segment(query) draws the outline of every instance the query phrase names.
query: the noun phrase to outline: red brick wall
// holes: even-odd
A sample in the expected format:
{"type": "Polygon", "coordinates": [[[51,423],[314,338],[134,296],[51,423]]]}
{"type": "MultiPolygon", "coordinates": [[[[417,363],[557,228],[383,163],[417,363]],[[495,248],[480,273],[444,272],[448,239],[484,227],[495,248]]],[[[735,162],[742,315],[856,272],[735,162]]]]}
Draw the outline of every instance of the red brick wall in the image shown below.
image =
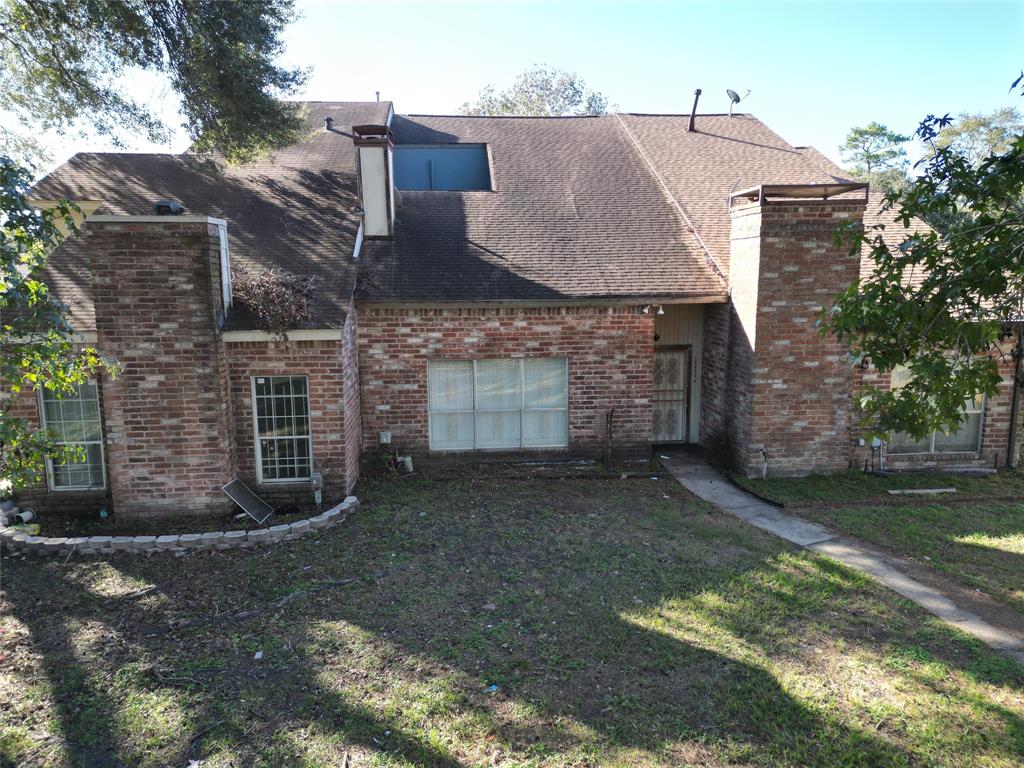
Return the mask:
{"type": "Polygon", "coordinates": [[[350,305],[343,331],[341,359],[343,382],[343,407],[346,492],[350,492],[358,479],[362,444],[362,425],[358,338],[358,322],[357,313],[354,306],[350,305]]]}
{"type": "Polygon", "coordinates": [[[215,333],[216,318],[221,309],[219,274],[219,239],[217,226],[204,222],[171,219],[155,222],[90,222],[83,228],[90,255],[98,348],[121,364],[122,372],[115,378],[103,377],[107,469],[115,511],[123,516],[204,514],[222,511],[230,507],[220,488],[234,472],[223,355],[215,333]]]}
{"type": "Polygon", "coordinates": [[[729,344],[732,307],[728,304],[707,304],[704,309],[704,322],[700,417],[700,444],[720,460],[726,460],[733,451],[729,438],[729,422],[730,400],[728,396],[729,377],[729,344]]]}
{"type": "Polygon", "coordinates": [[[346,381],[352,374],[343,369],[342,343],[337,340],[312,341],[279,341],[233,342],[225,344],[230,376],[231,402],[234,426],[233,443],[237,457],[239,476],[271,504],[310,503],[312,498],[309,482],[259,484],[257,478],[251,380],[253,376],[287,375],[308,377],[314,470],[324,474],[324,502],[343,495],[351,489],[356,477],[350,466],[352,459],[348,448],[346,407],[352,408],[346,394],[346,381]]]}
{"type": "Polygon", "coordinates": [[[845,349],[833,339],[820,336],[814,323],[822,309],[859,275],[859,255],[834,242],[835,229],[844,222],[862,220],[864,203],[846,200],[818,201],[773,201],[732,210],[733,301],[737,316],[731,340],[730,382],[735,388],[731,432],[739,444],[736,459],[740,469],[749,473],[761,472],[761,449],[767,450],[769,473],[782,475],[845,470],[851,462],[852,369],[845,349]]]}
{"type": "Polygon", "coordinates": [[[362,381],[363,447],[367,453],[376,451],[379,431],[392,431],[394,448],[415,453],[428,451],[427,361],[431,359],[476,359],[522,357],[568,357],[569,366],[569,453],[600,456],[605,446],[605,413],[614,408],[613,437],[617,455],[643,455],[650,445],[654,314],[642,315],[637,306],[529,308],[378,308],[367,306],[359,309],[359,363],[362,381]]]}

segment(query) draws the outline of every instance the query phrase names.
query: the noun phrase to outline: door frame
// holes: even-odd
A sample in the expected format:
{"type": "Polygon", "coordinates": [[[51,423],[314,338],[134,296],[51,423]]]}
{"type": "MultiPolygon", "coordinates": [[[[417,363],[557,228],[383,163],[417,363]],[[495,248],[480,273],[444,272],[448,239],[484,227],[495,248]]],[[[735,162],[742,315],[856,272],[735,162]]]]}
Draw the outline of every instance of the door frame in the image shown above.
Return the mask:
{"type": "MultiPolygon", "coordinates": [[[[685,390],[684,413],[683,419],[684,427],[682,439],[677,441],[655,441],[652,434],[652,445],[681,445],[690,443],[690,423],[692,396],[693,344],[660,345],[654,344],[654,355],[660,352],[686,351],[685,377],[686,385],[685,390]]],[[[654,356],[652,355],[652,395],[651,404],[653,417],[654,405],[653,372],[654,356]]]]}

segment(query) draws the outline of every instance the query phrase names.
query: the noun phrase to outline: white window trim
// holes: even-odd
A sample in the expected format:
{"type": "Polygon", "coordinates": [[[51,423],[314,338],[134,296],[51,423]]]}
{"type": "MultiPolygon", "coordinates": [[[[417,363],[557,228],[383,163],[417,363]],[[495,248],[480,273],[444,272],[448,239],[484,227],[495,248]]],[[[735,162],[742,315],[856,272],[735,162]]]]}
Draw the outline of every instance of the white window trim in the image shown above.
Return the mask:
{"type": "Polygon", "coordinates": [[[305,374],[257,374],[250,376],[250,388],[255,460],[257,471],[257,482],[261,485],[306,483],[310,481],[313,471],[314,462],[313,445],[312,412],[309,394],[309,376],[305,374]],[[260,448],[261,438],[259,434],[257,400],[255,387],[257,378],[273,378],[275,377],[287,377],[292,378],[301,377],[306,379],[306,392],[309,432],[308,436],[284,436],[276,439],[307,439],[309,444],[309,458],[310,474],[304,477],[286,478],[264,478],[262,459],[260,448]]]}
{"type": "MultiPolygon", "coordinates": [[[[56,486],[54,481],[53,464],[52,457],[45,456],[45,468],[48,489],[52,492],[67,492],[100,491],[106,490],[106,471],[105,442],[103,428],[103,417],[99,394],[97,388],[97,404],[99,412],[100,439],[71,443],[59,442],[63,445],[71,444],[84,446],[97,444],[100,446],[101,464],[103,483],[98,485],[56,486]]],[[[41,388],[37,394],[37,403],[39,411],[40,423],[44,429],[48,428],[44,398],[44,392],[41,388]]],[[[98,387],[96,380],[89,380],[88,383],[98,387]]]]}
{"type": "Polygon", "coordinates": [[[569,443],[569,382],[568,357],[553,356],[538,358],[486,358],[482,360],[517,361],[520,380],[520,408],[490,409],[477,410],[476,403],[477,364],[481,361],[476,359],[469,361],[460,359],[444,358],[428,361],[428,367],[431,362],[471,362],[473,371],[472,376],[472,399],[474,407],[470,409],[436,410],[430,409],[428,392],[428,442],[430,450],[441,452],[504,451],[566,449],[569,443]],[[560,359],[564,362],[566,389],[566,406],[562,408],[525,408],[525,363],[526,359],[542,359],[547,360],[560,359]],[[480,413],[512,413],[517,411],[520,415],[519,445],[515,446],[481,448],[477,446],[476,423],[476,415],[480,413]],[[474,435],[473,439],[474,445],[469,448],[438,448],[433,445],[432,432],[433,413],[456,414],[470,414],[473,418],[474,435]],[[524,414],[540,412],[566,413],[566,443],[539,444],[526,446],[523,442],[524,426],[524,414]]]}

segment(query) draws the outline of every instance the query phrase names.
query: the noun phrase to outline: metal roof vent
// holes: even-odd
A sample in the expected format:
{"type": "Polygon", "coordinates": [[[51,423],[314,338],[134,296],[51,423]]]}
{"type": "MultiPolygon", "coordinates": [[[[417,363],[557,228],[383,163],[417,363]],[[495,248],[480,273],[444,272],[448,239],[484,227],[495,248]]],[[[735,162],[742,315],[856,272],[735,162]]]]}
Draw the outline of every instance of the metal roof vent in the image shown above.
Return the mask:
{"type": "Polygon", "coordinates": [[[182,214],[185,210],[183,205],[179,201],[164,199],[160,199],[154,205],[154,209],[157,215],[164,216],[177,216],[182,214]]]}

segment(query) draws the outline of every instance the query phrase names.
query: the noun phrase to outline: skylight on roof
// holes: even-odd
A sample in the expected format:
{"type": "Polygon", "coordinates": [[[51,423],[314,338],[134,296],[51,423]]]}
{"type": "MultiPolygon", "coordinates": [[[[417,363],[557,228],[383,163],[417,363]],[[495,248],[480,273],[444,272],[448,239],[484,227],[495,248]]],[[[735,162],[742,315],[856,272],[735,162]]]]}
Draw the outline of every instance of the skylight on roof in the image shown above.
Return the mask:
{"type": "Polygon", "coordinates": [[[395,186],[401,190],[440,190],[455,191],[492,190],[486,144],[461,144],[411,145],[396,145],[393,156],[395,186]]]}

